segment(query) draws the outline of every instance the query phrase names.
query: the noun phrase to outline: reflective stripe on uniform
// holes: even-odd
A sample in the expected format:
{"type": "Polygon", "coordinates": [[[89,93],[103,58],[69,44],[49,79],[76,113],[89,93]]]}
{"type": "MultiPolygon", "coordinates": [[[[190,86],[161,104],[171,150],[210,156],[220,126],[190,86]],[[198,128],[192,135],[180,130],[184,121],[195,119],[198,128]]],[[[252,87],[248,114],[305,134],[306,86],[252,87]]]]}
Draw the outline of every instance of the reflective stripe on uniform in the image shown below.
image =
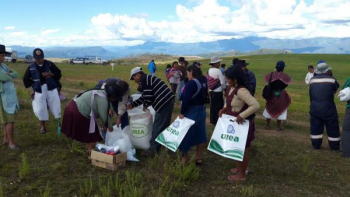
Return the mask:
{"type": "Polygon", "coordinates": [[[336,80],[332,78],[315,78],[317,79],[312,79],[310,80],[310,84],[315,83],[335,83],[336,80]]]}
{"type": "Polygon", "coordinates": [[[321,135],[310,135],[310,138],[313,139],[322,139],[323,137],[322,133],[321,135]]]}
{"type": "Polygon", "coordinates": [[[340,137],[336,138],[328,137],[328,140],[331,141],[340,141],[342,139],[340,137]]]}

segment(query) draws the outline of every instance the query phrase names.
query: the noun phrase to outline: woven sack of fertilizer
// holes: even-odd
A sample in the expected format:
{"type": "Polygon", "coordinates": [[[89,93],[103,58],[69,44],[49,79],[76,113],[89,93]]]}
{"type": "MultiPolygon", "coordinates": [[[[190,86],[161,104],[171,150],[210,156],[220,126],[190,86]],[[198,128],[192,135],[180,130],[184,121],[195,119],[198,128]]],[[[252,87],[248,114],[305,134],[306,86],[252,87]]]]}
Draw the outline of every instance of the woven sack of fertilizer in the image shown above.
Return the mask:
{"type": "MultiPolygon", "coordinates": [[[[138,149],[147,150],[150,146],[150,140],[152,136],[153,120],[153,116],[150,111],[150,110],[143,111],[143,106],[139,106],[129,111],[128,112],[130,119],[130,130],[125,132],[128,135],[133,146],[138,149]]],[[[132,95],[133,100],[134,100],[138,99],[141,95],[140,94],[132,95]]]]}

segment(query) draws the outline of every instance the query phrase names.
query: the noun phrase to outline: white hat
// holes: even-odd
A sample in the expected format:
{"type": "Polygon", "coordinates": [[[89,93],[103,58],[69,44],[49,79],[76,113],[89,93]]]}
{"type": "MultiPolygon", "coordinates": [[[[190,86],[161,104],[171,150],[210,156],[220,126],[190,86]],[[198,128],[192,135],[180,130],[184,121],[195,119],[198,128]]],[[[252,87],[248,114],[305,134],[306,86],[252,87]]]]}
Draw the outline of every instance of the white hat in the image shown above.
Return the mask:
{"type": "Polygon", "coordinates": [[[218,63],[222,61],[223,60],[218,58],[218,57],[215,56],[211,58],[210,66],[212,64],[218,63]]]}
{"type": "Polygon", "coordinates": [[[131,72],[130,80],[133,80],[132,76],[133,78],[133,74],[134,75],[138,73],[143,72],[142,68],[140,67],[136,67],[132,69],[131,72]]]}
{"type": "Polygon", "coordinates": [[[331,69],[326,63],[319,63],[317,66],[316,70],[315,68],[315,73],[318,74],[323,74],[327,72],[331,69]]]}

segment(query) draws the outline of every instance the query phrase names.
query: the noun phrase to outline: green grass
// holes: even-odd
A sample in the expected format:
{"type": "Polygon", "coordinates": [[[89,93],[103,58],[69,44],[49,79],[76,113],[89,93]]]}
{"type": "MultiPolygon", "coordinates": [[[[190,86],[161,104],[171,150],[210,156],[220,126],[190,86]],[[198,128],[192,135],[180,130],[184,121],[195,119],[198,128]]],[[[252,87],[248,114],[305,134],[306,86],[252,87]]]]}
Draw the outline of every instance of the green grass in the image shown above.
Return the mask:
{"type": "MultiPolygon", "coordinates": [[[[198,169],[193,162],[189,166],[185,166],[180,163],[180,154],[165,150],[159,155],[152,158],[145,158],[138,155],[140,163],[127,163],[126,167],[114,172],[92,166],[86,158],[84,144],[67,139],[64,135],[58,136],[56,131],[57,123],[51,118],[48,124],[48,133],[44,135],[39,134],[39,123],[33,113],[29,96],[30,90],[25,90],[21,79],[15,81],[20,103],[21,111],[16,115],[15,132],[15,140],[21,148],[21,152],[9,151],[6,146],[0,146],[0,197],[41,196],[220,196],[349,196],[350,178],[348,170],[350,166],[350,160],[343,159],[340,154],[329,150],[327,141],[325,136],[323,149],[316,151],[311,148],[309,137],[309,104],[308,87],[303,83],[309,63],[315,66],[318,60],[323,59],[332,67],[334,74],[341,86],[350,75],[350,55],[292,55],[269,55],[240,57],[245,59],[251,64],[247,67],[255,73],[258,84],[256,97],[262,106],[258,113],[256,138],[252,144],[249,167],[252,172],[249,176],[246,183],[229,183],[226,178],[229,174],[229,170],[235,166],[234,161],[218,156],[206,150],[203,155],[204,165],[198,169]],[[287,67],[284,71],[292,77],[293,82],[287,89],[292,98],[292,104],[288,111],[288,121],[285,126],[286,130],[282,132],[263,130],[264,121],[261,116],[265,104],[261,94],[264,85],[263,76],[274,69],[275,63],[279,60],[285,60],[287,67]]],[[[93,87],[98,80],[110,77],[120,77],[128,80],[131,67],[142,63],[134,62],[127,66],[116,66],[114,73],[110,66],[78,65],[58,64],[63,74],[62,81],[64,94],[70,99],[79,92],[93,87]]],[[[343,120],[345,108],[345,104],[340,102],[336,98],[340,124],[343,120]]],[[[19,63],[9,65],[18,72],[22,78],[27,65],[19,63]]],[[[159,71],[158,75],[165,79],[164,72],[165,64],[158,65],[159,71]]],[[[208,138],[214,129],[212,125],[207,124],[208,138]]],[[[173,113],[173,120],[179,113],[179,105],[176,106],[173,113]]],[[[202,60],[204,71],[208,70],[208,60],[202,60]]],[[[136,92],[137,84],[130,81],[132,92],[136,92]]],[[[224,58],[225,65],[230,65],[231,58],[224,58]]],[[[68,101],[67,100],[61,104],[63,110],[68,101]]],[[[273,122],[272,128],[276,127],[273,122]]]]}

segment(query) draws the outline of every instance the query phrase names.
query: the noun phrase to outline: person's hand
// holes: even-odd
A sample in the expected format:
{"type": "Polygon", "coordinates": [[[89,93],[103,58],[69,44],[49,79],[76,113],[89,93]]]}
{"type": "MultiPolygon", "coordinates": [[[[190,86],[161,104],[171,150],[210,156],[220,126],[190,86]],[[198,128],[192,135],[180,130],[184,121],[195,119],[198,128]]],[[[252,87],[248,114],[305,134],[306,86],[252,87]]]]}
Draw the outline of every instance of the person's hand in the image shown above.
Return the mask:
{"type": "Polygon", "coordinates": [[[31,93],[30,96],[31,100],[35,100],[34,99],[35,92],[31,93]]]}
{"type": "Polygon", "coordinates": [[[239,124],[243,124],[245,121],[239,114],[236,119],[236,122],[239,124]]]}
{"type": "Polygon", "coordinates": [[[127,105],[127,110],[130,110],[134,108],[133,105],[127,105]]]}
{"type": "Polygon", "coordinates": [[[114,113],[112,109],[109,109],[109,116],[113,116],[114,113]]]}
{"type": "Polygon", "coordinates": [[[113,127],[109,128],[108,129],[109,132],[113,132],[114,128],[113,130],[113,127]]]}
{"type": "Polygon", "coordinates": [[[144,112],[147,112],[148,108],[144,106],[143,109],[144,112]]]}
{"type": "Polygon", "coordinates": [[[119,127],[121,123],[121,119],[122,115],[118,114],[116,122],[117,126],[118,127],[119,127]]]}
{"type": "Polygon", "coordinates": [[[184,117],[183,113],[182,115],[181,113],[179,116],[179,119],[183,119],[184,117]]]}
{"type": "Polygon", "coordinates": [[[225,110],[225,107],[223,110],[222,108],[219,112],[219,117],[221,118],[225,110]]]}
{"type": "Polygon", "coordinates": [[[102,132],[106,132],[107,130],[108,129],[104,126],[101,128],[102,132]]]}
{"type": "Polygon", "coordinates": [[[53,76],[53,74],[48,72],[44,72],[42,73],[43,77],[48,78],[53,76]]]}

